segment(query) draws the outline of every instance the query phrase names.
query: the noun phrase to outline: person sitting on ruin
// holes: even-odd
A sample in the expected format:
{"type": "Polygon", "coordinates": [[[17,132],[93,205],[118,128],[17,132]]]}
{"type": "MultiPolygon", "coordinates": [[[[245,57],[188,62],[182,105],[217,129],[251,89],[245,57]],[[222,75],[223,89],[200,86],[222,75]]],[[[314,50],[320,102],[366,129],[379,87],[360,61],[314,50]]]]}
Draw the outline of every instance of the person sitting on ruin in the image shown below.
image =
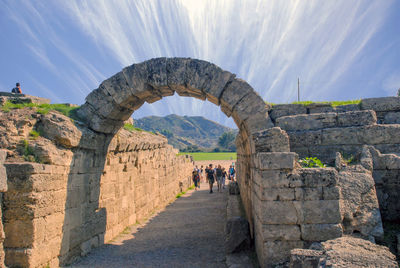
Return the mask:
{"type": "Polygon", "coordinates": [[[10,92],[15,93],[22,94],[21,88],[20,87],[20,83],[16,83],[16,87],[12,89],[12,91],[10,92]]]}

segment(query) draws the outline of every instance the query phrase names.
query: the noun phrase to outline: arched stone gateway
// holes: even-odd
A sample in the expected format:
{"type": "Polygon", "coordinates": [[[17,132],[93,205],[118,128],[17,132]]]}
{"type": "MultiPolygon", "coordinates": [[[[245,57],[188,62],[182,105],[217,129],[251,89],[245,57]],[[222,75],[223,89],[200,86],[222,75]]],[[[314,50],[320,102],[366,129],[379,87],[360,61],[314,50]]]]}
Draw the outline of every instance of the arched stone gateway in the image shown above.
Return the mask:
{"type": "MultiPolygon", "coordinates": [[[[383,232],[376,195],[375,188],[370,188],[370,194],[375,197],[372,205],[373,211],[361,215],[361,219],[343,219],[348,215],[356,215],[346,210],[350,208],[356,210],[358,204],[342,205],[356,199],[357,194],[341,195],[341,188],[348,188],[346,176],[358,177],[358,170],[369,169],[368,165],[358,167],[355,173],[350,169],[342,169],[340,157],[336,157],[336,168],[312,169],[301,169],[297,163],[298,154],[290,151],[288,133],[279,127],[287,130],[300,129],[298,133],[289,132],[292,144],[300,144],[311,141],[314,146],[319,135],[330,144],[337,141],[337,130],[320,132],[307,133],[303,129],[314,128],[319,131],[331,122],[351,121],[353,114],[310,115],[308,111],[303,105],[287,108],[278,105],[271,110],[249,84],[209,62],[186,58],[158,58],[130,66],[101,83],[99,87],[87,96],[86,102],[78,111],[78,116],[86,123],[87,127],[104,137],[112,138],[124,124],[127,119],[145,102],[152,103],[176,92],[181,96],[187,96],[210,101],[219,106],[228,117],[232,116],[239,129],[239,133],[236,141],[238,157],[237,162],[237,172],[241,198],[245,209],[261,266],[265,267],[288,260],[291,248],[305,248],[312,243],[332,239],[355,230],[366,236],[378,236],[383,232]],[[291,112],[289,108],[294,109],[299,116],[294,118],[290,117],[291,112]],[[370,215],[377,215],[372,220],[370,215]]],[[[361,178],[368,185],[373,185],[373,180],[368,170],[361,178]]],[[[364,147],[362,163],[368,163],[372,161],[364,147]]],[[[326,145],[323,150],[329,150],[326,145]]],[[[361,113],[356,113],[357,118],[361,113]]]]}
{"type": "Polygon", "coordinates": [[[99,87],[88,95],[85,103],[80,110],[80,114],[94,131],[110,134],[116,133],[127,118],[145,102],[152,103],[159,100],[163,97],[172,96],[176,92],[181,96],[194,97],[203,100],[207,100],[221,107],[221,109],[228,117],[232,116],[240,130],[246,129],[247,134],[253,133],[271,126],[271,122],[268,117],[265,103],[249,84],[242,80],[237,78],[232,73],[225,71],[213,64],[205,61],[187,58],[157,58],[127,67],[107,80],[103,81],[99,87]]]}
{"type": "MultiPolygon", "coordinates": [[[[233,119],[240,130],[236,141],[238,157],[237,162],[237,171],[242,198],[253,236],[253,208],[252,201],[254,176],[257,176],[260,169],[260,153],[283,152],[289,152],[289,143],[287,134],[278,128],[269,129],[274,126],[268,115],[267,105],[249,84],[243,80],[211,63],[201,60],[186,58],[156,58],[124,68],[121,72],[102,82],[99,87],[90,93],[86,98],[86,102],[78,111],[79,117],[87,124],[89,128],[97,132],[112,136],[124,125],[124,121],[128,119],[135,110],[139,109],[144,102],[152,103],[159,100],[163,97],[172,96],[176,92],[181,96],[197,98],[203,100],[207,100],[221,107],[222,112],[233,119]]],[[[294,154],[288,153],[277,161],[285,160],[293,162],[294,154]]]]}

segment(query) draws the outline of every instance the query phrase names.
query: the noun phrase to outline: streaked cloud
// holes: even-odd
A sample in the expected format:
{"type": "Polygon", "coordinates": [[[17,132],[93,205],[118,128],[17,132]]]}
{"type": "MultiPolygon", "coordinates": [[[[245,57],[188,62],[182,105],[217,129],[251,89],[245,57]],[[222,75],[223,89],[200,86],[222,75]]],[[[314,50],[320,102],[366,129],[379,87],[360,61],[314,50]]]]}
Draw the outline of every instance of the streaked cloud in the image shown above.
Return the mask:
{"type": "MultiPolygon", "coordinates": [[[[397,3],[393,0],[381,1],[346,0],[326,1],[311,0],[307,1],[293,0],[289,1],[237,0],[141,0],[136,1],[110,0],[61,1],[52,2],[8,1],[4,8],[8,15],[28,38],[26,45],[38,61],[69,88],[77,97],[82,98],[103,80],[130,64],[161,56],[169,57],[178,56],[198,58],[210,61],[246,80],[268,101],[283,103],[297,100],[297,78],[300,77],[302,99],[312,100],[358,98],[367,97],[375,90],[375,94],[391,94],[393,86],[397,83],[400,67],[379,56],[381,52],[377,44],[382,43],[383,33],[390,25],[389,19],[395,16],[392,10],[397,3]],[[71,41],[71,35],[80,40],[83,51],[76,42],[71,41]],[[67,63],[61,66],[59,56],[67,63]],[[377,82],[371,84],[366,78],[377,82]],[[372,88],[381,85],[381,90],[372,88]],[[374,70],[380,64],[381,70],[374,70]],[[377,64],[377,58],[383,61],[377,64]]],[[[196,114],[233,125],[214,105],[193,99],[174,96],[151,105],[145,104],[135,115],[140,116],[153,114],[158,115],[173,113],[192,115],[196,114]]],[[[400,37],[386,37],[387,43],[400,44],[400,37]]],[[[396,45],[387,49],[393,52],[396,45]]],[[[47,81],[42,81],[44,88],[47,81]]]]}

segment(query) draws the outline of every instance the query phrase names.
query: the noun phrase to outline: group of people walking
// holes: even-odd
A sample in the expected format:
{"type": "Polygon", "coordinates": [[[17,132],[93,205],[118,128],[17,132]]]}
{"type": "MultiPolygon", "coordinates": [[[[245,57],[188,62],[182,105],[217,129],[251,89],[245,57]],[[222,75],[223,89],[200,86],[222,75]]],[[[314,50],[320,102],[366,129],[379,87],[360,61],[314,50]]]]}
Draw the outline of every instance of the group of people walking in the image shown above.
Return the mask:
{"type": "Polygon", "coordinates": [[[200,169],[196,166],[192,173],[192,179],[195,186],[195,190],[200,189],[200,184],[204,179],[204,175],[207,182],[209,183],[210,193],[213,193],[213,186],[215,182],[217,182],[218,192],[222,192],[222,189],[225,189],[225,183],[226,179],[235,181],[235,175],[236,171],[232,164],[227,172],[221,165],[217,165],[214,169],[212,164],[208,165],[204,170],[202,165],[200,169]]]}

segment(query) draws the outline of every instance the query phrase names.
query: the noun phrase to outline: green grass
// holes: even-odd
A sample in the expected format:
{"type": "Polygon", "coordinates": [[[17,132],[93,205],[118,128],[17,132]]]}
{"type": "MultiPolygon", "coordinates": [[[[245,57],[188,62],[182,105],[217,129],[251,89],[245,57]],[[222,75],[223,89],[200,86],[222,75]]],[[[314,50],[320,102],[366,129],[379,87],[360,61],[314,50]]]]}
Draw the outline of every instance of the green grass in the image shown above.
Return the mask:
{"type": "Polygon", "coordinates": [[[72,107],[68,105],[62,104],[43,104],[27,103],[15,104],[10,102],[6,102],[5,104],[1,106],[1,110],[5,112],[9,112],[12,109],[32,108],[36,108],[37,109],[37,113],[42,114],[47,114],[49,111],[54,110],[59,112],[66,116],[67,116],[71,118],[75,118],[75,112],[78,107],[72,107]]]}
{"type": "Polygon", "coordinates": [[[356,104],[360,104],[361,100],[349,100],[345,101],[325,101],[321,102],[315,101],[306,101],[294,102],[291,104],[301,104],[306,106],[311,104],[316,103],[331,104],[332,107],[343,106],[343,105],[356,104]]]}
{"type": "Polygon", "coordinates": [[[34,139],[33,140],[37,139],[40,135],[40,133],[35,130],[31,130],[29,133],[30,139],[34,139]]]}
{"type": "MultiPolygon", "coordinates": [[[[301,104],[305,106],[315,103],[331,104],[332,107],[343,106],[343,105],[356,104],[360,104],[361,100],[349,100],[345,101],[299,101],[293,102],[290,104],[301,104]]],[[[267,100],[265,103],[271,106],[278,105],[275,103],[267,102],[267,100]]]]}
{"type": "Polygon", "coordinates": [[[131,124],[127,123],[125,124],[124,125],[124,129],[125,129],[131,132],[135,131],[139,131],[139,132],[143,131],[142,129],[138,128],[131,124]]]}
{"type": "Polygon", "coordinates": [[[211,153],[199,152],[193,153],[189,153],[181,152],[177,155],[190,155],[192,156],[194,161],[211,160],[235,160],[237,159],[237,155],[236,152],[231,152],[211,153]]]}

